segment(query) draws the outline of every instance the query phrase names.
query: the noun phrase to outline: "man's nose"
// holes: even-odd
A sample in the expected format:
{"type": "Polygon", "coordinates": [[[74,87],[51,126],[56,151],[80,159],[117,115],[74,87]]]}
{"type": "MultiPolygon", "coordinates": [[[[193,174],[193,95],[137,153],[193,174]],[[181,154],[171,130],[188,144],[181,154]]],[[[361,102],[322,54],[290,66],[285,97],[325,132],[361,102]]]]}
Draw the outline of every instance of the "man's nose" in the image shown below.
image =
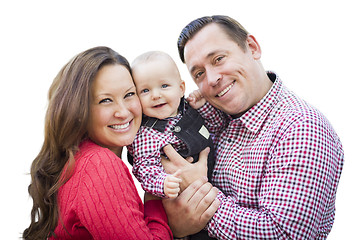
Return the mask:
{"type": "Polygon", "coordinates": [[[206,70],[207,79],[208,83],[210,86],[214,86],[218,84],[218,82],[222,79],[222,75],[215,69],[211,68],[211,69],[206,70]]]}

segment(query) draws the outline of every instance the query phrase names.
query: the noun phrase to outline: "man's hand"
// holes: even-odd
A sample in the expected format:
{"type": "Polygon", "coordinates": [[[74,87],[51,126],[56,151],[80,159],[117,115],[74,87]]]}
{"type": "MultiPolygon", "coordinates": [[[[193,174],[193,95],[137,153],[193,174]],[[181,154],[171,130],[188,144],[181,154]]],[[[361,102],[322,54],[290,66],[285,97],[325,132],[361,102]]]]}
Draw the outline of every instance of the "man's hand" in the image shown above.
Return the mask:
{"type": "Polygon", "coordinates": [[[198,162],[192,164],[188,159],[184,159],[179,153],[177,153],[171,145],[166,145],[163,149],[165,153],[169,159],[163,158],[162,156],[162,164],[165,170],[169,174],[173,174],[179,169],[181,169],[181,173],[179,177],[183,180],[180,184],[181,192],[185,189],[193,182],[201,177],[207,177],[207,160],[209,152],[209,148],[204,149],[200,154],[198,162]]]}
{"type": "Polygon", "coordinates": [[[202,177],[194,182],[183,191],[177,198],[171,199],[163,199],[163,204],[167,214],[169,225],[175,237],[184,237],[198,232],[203,229],[218,209],[220,202],[216,198],[218,190],[209,183],[207,181],[207,177],[202,177]]]}

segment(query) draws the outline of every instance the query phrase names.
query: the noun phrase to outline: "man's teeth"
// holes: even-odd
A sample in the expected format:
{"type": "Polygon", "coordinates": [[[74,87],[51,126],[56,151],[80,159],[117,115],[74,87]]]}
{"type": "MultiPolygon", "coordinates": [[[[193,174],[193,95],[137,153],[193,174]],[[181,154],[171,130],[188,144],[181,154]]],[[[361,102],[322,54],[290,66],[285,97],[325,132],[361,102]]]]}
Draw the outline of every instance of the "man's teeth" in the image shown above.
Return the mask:
{"type": "Polygon", "coordinates": [[[117,130],[123,129],[128,127],[129,125],[129,121],[128,123],[121,125],[111,125],[110,127],[117,130]]]}
{"type": "Polygon", "coordinates": [[[232,83],[226,88],[218,94],[216,95],[219,97],[223,96],[223,95],[231,89],[234,84],[234,82],[232,83]]]}

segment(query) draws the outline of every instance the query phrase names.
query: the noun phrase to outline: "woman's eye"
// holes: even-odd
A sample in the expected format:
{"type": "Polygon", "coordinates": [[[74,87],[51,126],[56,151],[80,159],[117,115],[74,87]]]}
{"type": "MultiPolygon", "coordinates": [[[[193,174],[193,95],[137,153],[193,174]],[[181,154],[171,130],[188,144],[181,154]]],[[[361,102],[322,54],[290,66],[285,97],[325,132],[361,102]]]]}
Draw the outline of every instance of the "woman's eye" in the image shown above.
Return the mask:
{"type": "Polygon", "coordinates": [[[113,101],[109,98],[104,98],[106,99],[102,99],[99,103],[99,104],[104,103],[108,103],[113,101]]]}
{"type": "Polygon", "coordinates": [[[163,84],[162,87],[163,88],[167,88],[169,86],[167,84],[163,84]]]}
{"type": "Polygon", "coordinates": [[[135,95],[135,92],[130,92],[126,94],[124,98],[127,98],[135,95]]]}

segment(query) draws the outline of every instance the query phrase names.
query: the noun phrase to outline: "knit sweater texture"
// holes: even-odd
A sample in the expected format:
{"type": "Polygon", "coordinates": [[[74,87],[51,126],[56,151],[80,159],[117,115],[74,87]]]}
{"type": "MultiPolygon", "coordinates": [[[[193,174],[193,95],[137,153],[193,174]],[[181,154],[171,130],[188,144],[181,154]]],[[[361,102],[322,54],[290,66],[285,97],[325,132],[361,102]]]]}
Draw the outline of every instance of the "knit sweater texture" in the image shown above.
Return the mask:
{"type": "Polygon", "coordinates": [[[121,159],[108,149],[101,147],[90,140],[86,140],[80,144],[79,150],[75,157],[75,162],[74,171],[71,177],[58,191],[58,203],[60,211],[59,222],[55,230],[56,238],[49,239],[172,239],[172,234],[167,223],[167,218],[161,200],[150,200],[143,204],[139,196],[128,168],[121,159]]]}

